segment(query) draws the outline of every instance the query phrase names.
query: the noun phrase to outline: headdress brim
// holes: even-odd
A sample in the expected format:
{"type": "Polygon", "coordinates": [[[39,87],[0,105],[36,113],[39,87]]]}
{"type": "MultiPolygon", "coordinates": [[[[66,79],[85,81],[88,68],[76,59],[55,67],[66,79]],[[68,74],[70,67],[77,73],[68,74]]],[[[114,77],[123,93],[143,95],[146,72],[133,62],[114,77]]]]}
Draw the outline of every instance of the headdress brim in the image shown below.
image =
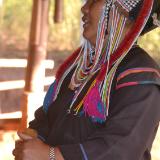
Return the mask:
{"type": "Polygon", "coordinates": [[[154,0],[154,3],[150,17],[148,20],[148,21],[143,30],[141,34],[142,35],[143,35],[151,31],[156,28],[158,27],[155,25],[154,25],[152,16],[153,16],[154,13],[156,13],[159,19],[160,17],[160,0],[154,0]]]}

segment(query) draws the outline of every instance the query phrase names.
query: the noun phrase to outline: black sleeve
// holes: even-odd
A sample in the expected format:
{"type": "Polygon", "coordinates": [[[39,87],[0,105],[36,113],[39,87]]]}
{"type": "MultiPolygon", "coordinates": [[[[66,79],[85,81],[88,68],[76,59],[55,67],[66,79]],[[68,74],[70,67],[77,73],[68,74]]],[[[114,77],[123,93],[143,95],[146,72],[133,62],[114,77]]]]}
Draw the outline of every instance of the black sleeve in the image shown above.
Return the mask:
{"type": "Polygon", "coordinates": [[[154,134],[157,127],[159,123],[160,117],[160,90],[158,86],[153,84],[149,84],[147,85],[141,85],[125,87],[120,89],[116,91],[112,98],[110,105],[109,115],[106,121],[104,128],[97,131],[88,137],[88,139],[80,144],[67,145],[63,145],[59,146],[60,149],[63,155],[65,160],[79,160],[83,159],[88,160],[141,160],[146,150],[150,150],[148,147],[152,142],[154,138],[152,137],[154,134]]]}
{"type": "Polygon", "coordinates": [[[42,107],[38,108],[35,112],[35,119],[29,123],[29,128],[35,129],[38,133],[39,138],[44,141],[45,141],[46,138],[48,134],[48,119],[46,114],[43,108],[44,107],[42,107]]]}

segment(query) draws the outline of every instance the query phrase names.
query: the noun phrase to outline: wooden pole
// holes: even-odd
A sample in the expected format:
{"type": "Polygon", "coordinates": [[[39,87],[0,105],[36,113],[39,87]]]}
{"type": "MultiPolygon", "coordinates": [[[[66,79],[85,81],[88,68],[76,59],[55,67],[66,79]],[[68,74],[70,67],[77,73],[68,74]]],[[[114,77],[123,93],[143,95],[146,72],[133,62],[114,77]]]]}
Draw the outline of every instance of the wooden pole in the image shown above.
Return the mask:
{"type": "Polygon", "coordinates": [[[64,0],[55,0],[55,7],[54,20],[55,23],[59,23],[62,22],[63,18],[63,10],[64,4],[64,0]]]}
{"type": "Polygon", "coordinates": [[[44,69],[43,61],[46,57],[47,38],[48,32],[48,16],[49,0],[33,0],[32,17],[30,30],[29,49],[28,62],[26,72],[25,84],[24,93],[22,96],[22,101],[21,105],[22,113],[22,119],[20,128],[23,129],[27,127],[27,123],[31,120],[33,119],[33,114],[36,109],[35,107],[39,107],[40,104],[37,103],[41,102],[41,101],[44,89],[45,67],[44,69]]]}

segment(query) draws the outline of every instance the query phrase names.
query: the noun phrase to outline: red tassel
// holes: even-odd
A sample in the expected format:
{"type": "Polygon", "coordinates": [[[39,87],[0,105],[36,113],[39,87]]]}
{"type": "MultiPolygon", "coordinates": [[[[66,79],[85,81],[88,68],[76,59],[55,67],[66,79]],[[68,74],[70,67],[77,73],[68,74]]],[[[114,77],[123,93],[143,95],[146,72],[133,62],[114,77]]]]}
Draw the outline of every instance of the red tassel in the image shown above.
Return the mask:
{"type": "Polygon", "coordinates": [[[106,74],[108,64],[108,60],[106,63],[101,66],[101,68],[100,72],[97,77],[97,81],[101,81],[105,78],[104,77],[106,74]]]}
{"type": "Polygon", "coordinates": [[[80,52],[81,48],[80,46],[78,49],[71,54],[72,55],[68,57],[59,68],[57,72],[56,73],[56,78],[58,81],[66,69],[70,66],[77,57],[80,52]]]}

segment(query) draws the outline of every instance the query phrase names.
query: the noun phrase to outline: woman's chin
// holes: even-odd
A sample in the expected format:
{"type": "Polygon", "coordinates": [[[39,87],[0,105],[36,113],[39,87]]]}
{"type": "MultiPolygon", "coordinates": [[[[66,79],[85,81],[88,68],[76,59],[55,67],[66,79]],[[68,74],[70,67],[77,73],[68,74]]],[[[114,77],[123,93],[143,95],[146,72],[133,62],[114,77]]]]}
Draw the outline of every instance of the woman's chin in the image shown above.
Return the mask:
{"type": "Polygon", "coordinates": [[[92,44],[94,44],[95,41],[93,37],[92,39],[93,35],[92,37],[88,32],[83,31],[83,37],[87,40],[92,44]]]}
{"type": "Polygon", "coordinates": [[[88,37],[84,34],[83,33],[83,38],[89,41],[88,37]]]}

